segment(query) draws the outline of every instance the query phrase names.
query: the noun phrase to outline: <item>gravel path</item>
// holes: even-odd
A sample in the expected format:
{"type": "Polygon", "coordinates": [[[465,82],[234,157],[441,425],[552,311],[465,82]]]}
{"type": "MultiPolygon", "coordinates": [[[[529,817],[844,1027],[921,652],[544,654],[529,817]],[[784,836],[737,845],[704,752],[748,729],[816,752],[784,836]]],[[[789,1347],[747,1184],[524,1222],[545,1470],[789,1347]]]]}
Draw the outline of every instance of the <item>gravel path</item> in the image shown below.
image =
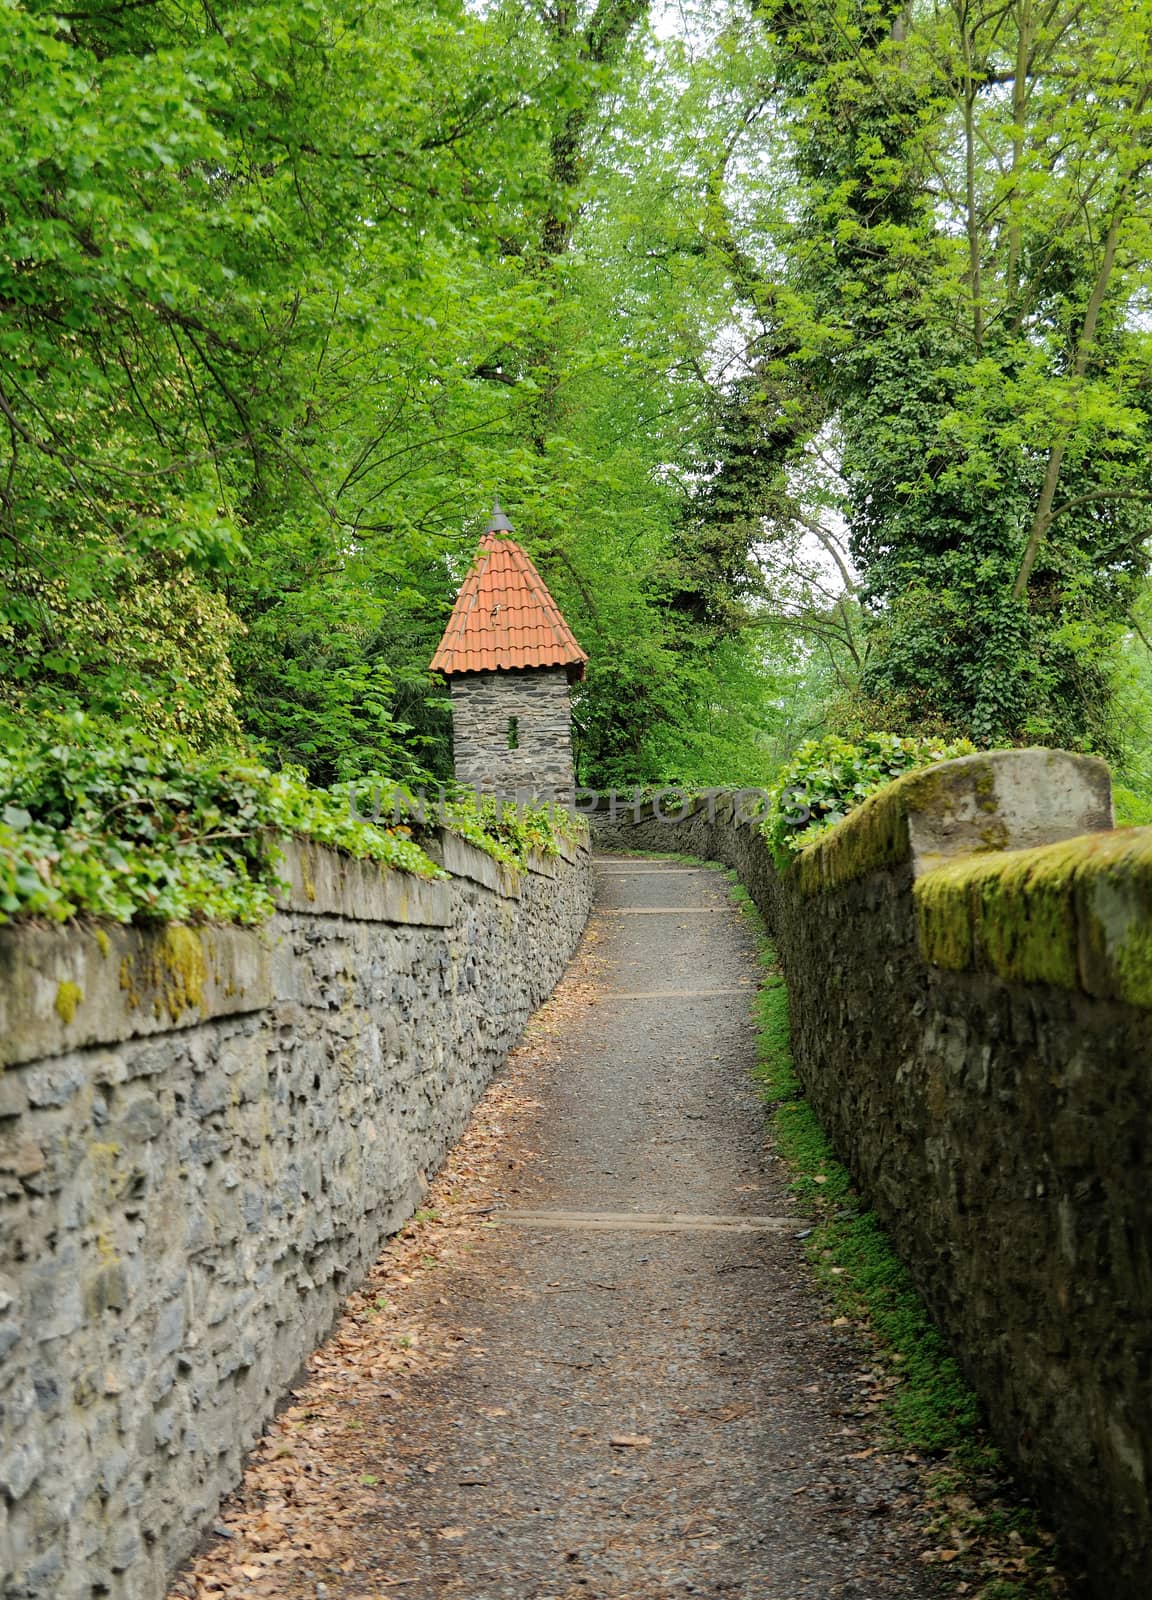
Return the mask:
{"type": "MultiPolygon", "coordinates": [[[[469,1189],[470,1231],[427,1272],[386,1272],[387,1289],[434,1358],[402,1369],[380,1398],[366,1377],[342,1403],[353,1431],[357,1493],[332,1491],[326,1542],[275,1567],[254,1567],[253,1594],[416,1600],[652,1600],[690,1595],[730,1595],[745,1600],[930,1600],[941,1581],[920,1561],[915,1466],[877,1451],[866,1398],[866,1358],[848,1330],[833,1327],[804,1262],[798,1217],[765,1137],[764,1113],[749,1078],[756,1046],[748,999],[759,981],[754,942],[718,871],[619,857],[598,861],[599,902],[569,981],[581,1001],[521,1049],[513,1069],[523,1092],[486,1164],[482,1206],[469,1189]],[[636,1217],[774,1218],[759,1232],[720,1226],[633,1226],[636,1217]],[[516,1224],[512,1213],[611,1213],[607,1226],[565,1219],[516,1224]]],[[[228,1559],[242,1560],[239,1538],[269,1501],[258,1475],[239,1500],[228,1559]]],[[[320,1415],[305,1389],[297,1391],[299,1430],[320,1415]]],[[[312,1384],[330,1379],[340,1359],[322,1354],[312,1384]]],[[[307,1516],[323,1515],[324,1499],[309,1491],[307,1516]]]]}

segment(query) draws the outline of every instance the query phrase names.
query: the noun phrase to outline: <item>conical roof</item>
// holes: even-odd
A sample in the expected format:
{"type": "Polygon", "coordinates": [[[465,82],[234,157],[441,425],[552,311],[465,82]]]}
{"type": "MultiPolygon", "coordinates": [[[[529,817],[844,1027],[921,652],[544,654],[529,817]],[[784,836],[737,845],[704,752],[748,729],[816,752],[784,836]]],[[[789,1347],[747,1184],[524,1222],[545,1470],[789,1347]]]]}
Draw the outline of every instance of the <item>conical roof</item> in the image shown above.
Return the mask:
{"type": "MultiPolygon", "coordinates": [[[[458,594],[449,622],[430,667],[448,676],[468,672],[561,666],[582,668],[587,657],[573,635],[528,554],[513,540],[490,530],[484,534],[475,561],[458,594]]],[[[507,520],[501,512],[499,520],[507,528],[507,520]]]]}

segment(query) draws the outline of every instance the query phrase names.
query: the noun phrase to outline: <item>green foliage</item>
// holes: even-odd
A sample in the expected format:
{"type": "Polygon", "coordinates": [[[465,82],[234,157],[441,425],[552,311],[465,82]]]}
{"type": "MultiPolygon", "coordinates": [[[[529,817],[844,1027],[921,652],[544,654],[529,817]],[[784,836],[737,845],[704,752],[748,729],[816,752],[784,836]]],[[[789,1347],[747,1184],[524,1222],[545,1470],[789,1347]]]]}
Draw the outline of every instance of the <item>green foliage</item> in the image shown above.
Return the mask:
{"type": "Polygon", "coordinates": [[[788,178],[755,207],[746,249],[782,263],[783,288],[771,298],[759,371],[780,426],[801,421],[787,458],[794,470],[829,443],[865,621],[854,722],[993,745],[1038,742],[1117,753],[1112,676],[1127,613],[1147,570],[1152,514],[1148,335],[1137,309],[1152,288],[1152,124],[1144,4],[1121,12],[1103,0],[993,12],[963,6],[912,8],[822,0],[809,9],[778,0],[760,8],[761,79],[778,85],[757,125],[785,149],[788,178]]]}
{"type": "Polygon", "coordinates": [[[784,866],[807,844],[840,821],[870,795],[908,770],[975,753],[975,746],[965,740],[948,743],[931,739],[902,738],[896,734],[873,732],[852,743],[833,735],[803,745],[777,775],[762,828],[778,865],[784,866]]]}
{"type": "Polygon", "coordinates": [[[219,594],[212,591],[185,565],[171,555],[124,556],[106,548],[107,565],[99,581],[80,588],[78,574],[45,579],[28,572],[13,578],[7,593],[8,610],[0,601],[0,718],[16,726],[67,707],[120,719],[160,735],[177,735],[201,747],[240,739],[230,655],[242,627],[219,594]],[[35,608],[45,630],[32,633],[20,619],[25,605],[35,608]]]}
{"type": "Polygon", "coordinates": [[[1120,825],[1143,825],[1152,823],[1152,647],[1149,643],[1149,611],[1152,604],[1152,587],[1146,584],[1130,615],[1130,627],[1126,634],[1111,687],[1114,707],[1114,730],[1118,751],[1112,767],[1115,775],[1113,793],[1117,820],[1120,825]]]}
{"type": "Polygon", "coordinates": [[[5,798],[4,821],[18,837],[4,840],[6,862],[34,861],[41,887],[9,880],[0,907],[6,919],[29,912],[63,920],[82,912],[126,922],[136,917],[254,921],[270,912],[272,873],[264,772],[229,759],[195,758],[180,741],[89,723],[78,712],[50,724],[21,747],[6,750],[0,772],[0,793],[5,798]]]}
{"type": "Polygon", "coordinates": [[[892,1421],[900,1436],[915,1448],[934,1453],[959,1453],[973,1465],[988,1466],[993,1458],[978,1434],[981,1420],[979,1405],[939,1332],[932,1323],[919,1294],[873,1213],[852,1208],[856,1214],[826,1219],[810,1252],[827,1285],[835,1291],[840,1312],[864,1319],[885,1347],[899,1357],[901,1381],[889,1401],[892,1421]]]}
{"type": "Polygon", "coordinates": [[[522,866],[532,851],[555,857],[561,839],[573,845],[579,837],[580,824],[573,815],[559,806],[504,803],[498,804],[493,796],[464,792],[445,802],[438,814],[450,830],[498,859],[515,866],[522,866]]]}
{"type": "Polygon", "coordinates": [[[643,0],[611,0],[549,12],[508,0],[489,6],[334,0],[229,0],[212,12],[164,5],[58,15],[5,1],[0,290],[0,702],[20,717],[71,706],[210,745],[241,745],[272,767],[300,767],[320,786],[381,772],[413,784],[451,775],[448,698],[425,670],[495,489],[594,658],[576,716],[581,777],[596,782],[681,776],[709,782],[757,767],[774,723],[775,681],[747,628],[753,518],[732,529],[691,487],[713,458],[707,435],[720,395],[703,364],[732,307],[722,265],[700,250],[701,178],[721,131],[676,123],[691,73],[682,45],[645,38],[643,0]]]}
{"type": "Polygon", "coordinates": [[[272,762],[301,767],[313,783],[327,785],[383,772],[398,780],[415,785],[451,776],[448,758],[449,701],[443,685],[432,685],[419,644],[415,653],[389,606],[348,586],[329,594],[309,588],[280,596],[271,609],[257,613],[244,601],[250,622],[231,652],[241,689],[240,711],[254,746],[272,762]]]}
{"type": "Polygon", "coordinates": [[[396,831],[420,840],[432,836],[441,826],[508,866],[523,867],[531,851],[554,857],[560,850],[562,840],[573,846],[584,837],[582,822],[560,805],[500,802],[493,795],[442,786],[432,793],[376,775],[333,786],[332,792],[343,799],[346,812],[380,826],[391,825],[396,831]]]}
{"type": "Polygon", "coordinates": [[[534,112],[515,116],[491,67],[509,27],[442,0],[413,13],[393,0],[373,0],[367,11],[339,0],[229,1],[212,11],[163,6],[57,14],[5,1],[0,43],[4,106],[0,169],[6,203],[0,225],[0,482],[0,673],[5,701],[21,711],[71,705],[185,734],[203,745],[247,731],[274,764],[299,762],[324,783],[383,766],[417,776],[428,764],[400,747],[415,723],[397,703],[409,693],[411,660],[396,648],[419,558],[437,579],[421,602],[429,635],[450,591],[451,575],[420,523],[438,506],[441,528],[460,541],[460,509],[484,504],[491,478],[470,472],[444,438],[503,428],[506,405],[482,405],[470,368],[524,320],[518,262],[500,258],[496,239],[540,184],[531,150],[539,135],[534,112]]]}
{"type": "Polygon", "coordinates": [[[762,782],[804,736],[882,725],[910,735],[1130,749],[1113,713],[1124,613],[1139,592],[1149,520],[1146,97],[1131,16],[1069,2],[1009,108],[1022,12],[918,11],[903,22],[853,0],[708,12],[689,41],[648,33],[644,0],[581,0],[563,7],[439,0],[415,10],[394,0],[228,0],[211,11],[160,4],[69,13],[2,0],[0,184],[0,711],[18,719],[70,708],[303,771],[320,788],[381,772],[412,785],[451,776],[449,701],[425,669],[496,489],[592,659],[574,708],[578,773],[586,784],[762,782]]]}
{"type": "Polygon", "coordinates": [[[410,836],[406,828],[363,819],[353,812],[348,784],[337,784],[326,790],[309,787],[302,769],[289,769],[266,775],[270,825],[282,834],[300,836],[331,847],[358,858],[376,860],[384,865],[427,878],[443,876],[410,836]]]}
{"type": "Polygon", "coordinates": [[[258,922],[272,913],[277,882],[275,836],[295,833],[424,877],[439,876],[439,870],[410,839],[351,818],[346,796],[311,790],[293,773],[276,773],[229,755],[198,754],[180,740],[102,724],[75,713],[61,717],[0,757],[0,916],[6,921],[21,916],[45,916],[60,922],[81,914],[121,921],[149,920],[258,922]]]}
{"type": "MultiPolygon", "coordinates": [[[[298,768],[276,772],[231,754],[197,752],[182,740],[110,724],[72,712],[43,723],[0,755],[0,922],[33,915],[63,921],[82,914],[125,922],[149,920],[260,922],[272,913],[279,884],[277,837],[296,836],[430,880],[446,876],[419,845],[413,794],[389,779],[375,778],[316,789],[298,768]]],[[[561,839],[576,840],[578,821],[562,809],[501,806],[465,794],[429,811],[426,827],[444,826],[503,863],[519,867],[532,849],[555,856],[561,839]]]]}
{"type": "Polygon", "coordinates": [[[1152,797],[1140,794],[1125,785],[1113,785],[1114,815],[1117,828],[1152,825],[1152,797]]]}

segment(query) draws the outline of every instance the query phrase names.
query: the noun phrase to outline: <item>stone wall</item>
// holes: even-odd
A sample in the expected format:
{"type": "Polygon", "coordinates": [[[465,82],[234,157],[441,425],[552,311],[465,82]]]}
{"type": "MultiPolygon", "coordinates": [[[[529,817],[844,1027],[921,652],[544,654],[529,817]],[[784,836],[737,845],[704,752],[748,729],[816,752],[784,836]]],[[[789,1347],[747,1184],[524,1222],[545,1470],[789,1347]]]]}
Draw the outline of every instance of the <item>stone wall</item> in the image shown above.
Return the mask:
{"type": "Polygon", "coordinates": [[[1090,1592],[1105,1600],[1145,1600],[1152,1578],[1152,1014],[1152,828],[1069,836],[1111,822],[1101,765],[1049,752],[1022,752],[950,763],[898,782],[803,854],[801,864],[777,874],[755,824],[736,821],[730,801],[699,805],[678,824],[647,817],[597,829],[604,841],[621,848],[686,851],[735,866],[769,921],[787,978],[796,1069],[834,1145],[886,1226],[987,1409],[993,1431],[1067,1543],[1087,1563],[1090,1592]],[[978,848],[988,827],[998,849],[978,848]]]}
{"type": "Polygon", "coordinates": [[[458,782],[476,790],[511,794],[519,790],[552,797],[570,794],[574,783],[571,734],[570,691],[565,667],[471,673],[451,678],[455,774],[458,782]],[[510,723],[515,718],[516,748],[509,747],[510,723]]]}
{"type": "Polygon", "coordinates": [[[440,848],[453,880],[430,884],[314,848],[291,848],[285,904],[266,929],[4,929],[0,935],[0,1004],[5,1068],[0,1074],[0,1588],[4,1600],[156,1600],[241,1470],[241,1457],[389,1233],[403,1223],[528,1016],[555,985],[581,933],[591,898],[587,849],[513,873],[449,835],[440,848]]]}

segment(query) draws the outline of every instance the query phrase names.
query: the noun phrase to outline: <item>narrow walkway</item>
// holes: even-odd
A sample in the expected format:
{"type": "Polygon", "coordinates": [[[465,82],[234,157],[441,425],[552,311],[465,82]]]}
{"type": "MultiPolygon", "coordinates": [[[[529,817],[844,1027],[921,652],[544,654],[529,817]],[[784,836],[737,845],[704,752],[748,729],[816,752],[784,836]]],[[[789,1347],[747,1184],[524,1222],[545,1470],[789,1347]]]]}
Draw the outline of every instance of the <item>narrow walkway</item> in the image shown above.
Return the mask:
{"type": "MultiPolygon", "coordinates": [[[[519,1055],[520,1110],[508,1159],[488,1163],[490,1213],[452,1258],[409,1282],[394,1271],[387,1288],[436,1360],[376,1381],[382,1396],[348,1422],[360,1493],[346,1498],[308,1561],[252,1568],[252,1594],[317,1593],[331,1600],[575,1600],[653,1600],[690,1595],[732,1595],[744,1600],[924,1600],[940,1591],[919,1559],[913,1472],[899,1457],[877,1455],[865,1418],[866,1372],[850,1335],[830,1325],[803,1262],[802,1227],[765,1139],[763,1110],[749,1076],[756,1048],[748,998],[759,980],[754,945],[719,873],[662,862],[607,857],[598,863],[599,903],[569,982],[581,1003],[555,1032],[537,1032],[519,1055]]],[[[296,1408],[306,1435],[310,1390],[340,1367],[340,1337],[296,1408]]],[[[249,1488],[246,1527],[260,1510],[249,1488]]],[[[309,1517],[322,1509],[309,1489],[309,1517]]]]}

